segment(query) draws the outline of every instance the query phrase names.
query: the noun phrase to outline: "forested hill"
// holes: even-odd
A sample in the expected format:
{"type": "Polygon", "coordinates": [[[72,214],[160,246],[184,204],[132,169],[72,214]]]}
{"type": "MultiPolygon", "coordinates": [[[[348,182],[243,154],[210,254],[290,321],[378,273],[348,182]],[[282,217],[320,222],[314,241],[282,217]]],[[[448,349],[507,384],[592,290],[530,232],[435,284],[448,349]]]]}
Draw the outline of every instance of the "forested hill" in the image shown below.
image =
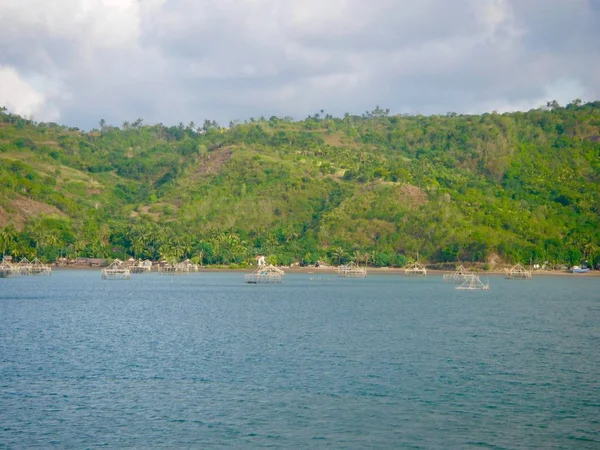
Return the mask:
{"type": "Polygon", "coordinates": [[[180,126],[145,125],[141,119],[115,127],[100,120],[99,129],[85,132],[51,123],[36,123],[2,110],[0,114],[0,251],[16,258],[38,256],[47,261],[62,256],[169,258],[201,258],[205,264],[246,264],[262,253],[275,263],[328,261],[335,264],[356,259],[377,266],[400,266],[417,257],[428,262],[478,261],[579,263],[580,259],[600,260],[600,102],[584,103],[576,101],[564,107],[553,102],[543,109],[507,114],[424,116],[392,116],[379,108],[359,116],[332,117],[321,113],[297,122],[287,118],[255,119],[223,128],[211,121],[180,126]]]}

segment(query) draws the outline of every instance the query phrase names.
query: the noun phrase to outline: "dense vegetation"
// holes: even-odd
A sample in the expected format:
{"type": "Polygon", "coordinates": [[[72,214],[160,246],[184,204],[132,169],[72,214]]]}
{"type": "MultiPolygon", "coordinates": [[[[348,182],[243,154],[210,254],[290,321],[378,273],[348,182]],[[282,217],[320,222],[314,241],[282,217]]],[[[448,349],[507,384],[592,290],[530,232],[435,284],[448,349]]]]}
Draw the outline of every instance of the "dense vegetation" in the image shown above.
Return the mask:
{"type": "Polygon", "coordinates": [[[554,101],[542,109],[506,114],[423,116],[393,116],[379,108],[359,116],[332,117],[321,112],[296,123],[288,118],[253,119],[224,128],[208,120],[201,126],[144,125],[141,119],[115,127],[100,120],[98,129],[87,132],[50,123],[38,123],[0,109],[0,252],[17,258],[37,256],[50,262],[60,256],[171,258],[201,259],[206,264],[247,264],[259,253],[276,263],[328,261],[335,264],[356,259],[377,266],[400,266],[418,257],[429,262],[479,261],[575,263],[600,260],[600,102],[583,103],[577,100],[562,108],[554,101]]]}

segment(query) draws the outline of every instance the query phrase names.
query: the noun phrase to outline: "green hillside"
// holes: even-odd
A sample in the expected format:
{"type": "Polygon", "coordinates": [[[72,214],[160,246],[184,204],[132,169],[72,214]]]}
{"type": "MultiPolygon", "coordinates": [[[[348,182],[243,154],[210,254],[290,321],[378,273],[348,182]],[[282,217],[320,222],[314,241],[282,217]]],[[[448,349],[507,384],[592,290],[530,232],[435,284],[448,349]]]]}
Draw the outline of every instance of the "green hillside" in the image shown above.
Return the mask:
{"type": "Polygon", "coordinates": [[[2,110],[0,114],[0,251],[16,258],[37,256],[48,261],[64,256],[169,258],[201,258],[205,264],[246,264],[258,254],[266,254],[275,263],[360,260],[376,266],[400,266],[418,257],[431,263],[461,261],[578,263],[582,259],[600,262],[600,102],[574,102],[562,108],[553,101],[543,110],[505,114],[425,116],[392,116],[379,108],[362,115],[337,118],[319,113],[300,122],[275,117],[222,127],[213,122],[175,126],[145,125],[141,119],[115,127],[99,122],[99,129],[85,132],[51,123],[35,123],[2,110]]]}

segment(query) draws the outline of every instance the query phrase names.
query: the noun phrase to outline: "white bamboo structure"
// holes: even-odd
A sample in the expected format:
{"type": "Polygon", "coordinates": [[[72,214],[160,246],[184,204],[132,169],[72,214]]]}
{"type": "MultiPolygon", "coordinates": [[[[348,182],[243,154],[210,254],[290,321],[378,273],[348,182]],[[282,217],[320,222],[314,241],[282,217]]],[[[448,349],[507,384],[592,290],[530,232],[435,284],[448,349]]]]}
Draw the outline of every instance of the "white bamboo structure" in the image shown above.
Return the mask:
{"type": "Polygon", "coordinates": [[[526,279],[532,279],[532,272],[524,268],[521,264],[517,264],[509,270],[506,270],[505,279],[517,279],[521,280],[526,279]]]}
{"type": "Polygon", "coordinates": [[[405,270],[405,275],[408,276],[426,276],[427,272],[425,268],[420,264],[417,262],[414,263],[409,265],[405,270]]]}
{"type": "Polygon", "coordinates": [[[160,264],[158,267],[158,274],[161,275],[179,275],[183,274],[179,269],[176,263],[174,263],[168,262],[170,263],[160,264]]]}
{"type": "Polygon", "coordinates": [[[173,259],[165,263],[161,263],[158,267],[158,275],[186,275],[190,273],[190,266],[185,262],[177,262],[173,259]]]}
{"type": "Polygon", "coordinates": [[[31,270],[31,262],[25,257],[24,256],[16,265],[16,271],[17,269],[19,275],[24,276],[30,275],[31,273],[30,268],[31,270]]]}
{"type": "Polygon", "coordinates": [[[51,267],[48,265],[44,264],[36,258],[30,263],[29,270],[29,274],[32,275],[51,275],[52,271],[51,267]]]}
{"type": "Polygon", "coordinates": [[[367,274],[366,268],[361,267],[352,261],[348,264],[339,266],[337,271],[339,277],[348,278],[365,278],[367,274]]]}
{"type": "Polygon", "coordinates": [[[198,272],[199,270],[199,265],[191,262],[189,259],[186,259],[177,265],[177,266],[181,271],[189,273],[192,272],[198,272]]]}
{"type": "Polygon", "coordinates": [[[443,277],[443,281],[461,282],[465,280],[465,279],[469,274],[469,272],[465,269],[463,265],[460,265],[453,273],[449,274],[444,274],[443,277]]]}
{"type": "Polygon", "coordinates": [[[282,282],[282,278],[285,273],[281,270],[277,268],[272,265],[264,265],[258,267],[254,272],[246,274],[245,275],[244,279],[246,283],[255,284],[277,284],[282,282]]]}
{"type": "Polygon", "coordinates": [[[480,279],[478,275],[473,274],[469,274],[465,276],[464,281],[459,285],[454,288],[460,290],[489,290],[489,283],[483,283],[480,279]]]}
{"type": "Polygon", "coordinates": [[[13,264],[3,258],[2,262],[0,262],[0,278],[6,278],[14,276],[18,276],[20,274],[18,268],[13,264]]]}
{"type": "Polygon", "coordinates": [[[152,268],[152,262],[148,260],[146,260],[142,261],[141,259],[136,261],[129,267],[131,273],[137,273],[135,274],[143,273],[147,273],[151,272],[152,268]]]}
{"type": "Polygon", "coordinates": [[[116,259],[110,265],[102,270],[102,280],[119,280],[123,279],[128,280],[130,279],[130,272],[129,268],[125,266],[121,260],[116,259]]]}

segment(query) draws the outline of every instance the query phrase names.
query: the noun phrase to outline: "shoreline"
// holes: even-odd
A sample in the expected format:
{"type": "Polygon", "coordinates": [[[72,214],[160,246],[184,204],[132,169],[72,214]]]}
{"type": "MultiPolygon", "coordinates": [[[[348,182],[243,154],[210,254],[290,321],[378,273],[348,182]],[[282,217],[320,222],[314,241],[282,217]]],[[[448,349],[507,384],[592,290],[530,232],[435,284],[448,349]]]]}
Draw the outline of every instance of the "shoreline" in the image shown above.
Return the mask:
{"type": "MultiPolygon", "coordinates": [[[[337,274],[337,267],[330,266],[324,267],[290,267],[284,266],[278,268],[289,274],[312,274],[316,273],[327,274],[337,274]]],[[[536,270],[532,272],[532,276],[566,276],[589,277],[600,276],[600,271],[596,270],[592,270],[586,273],[574,273],[566,271],[536,270]]],[[[217,272],[236,272],[247,273],[255,271],[257,267],[241,268],[230,268],[202,267],[196,272],[190,273],[217,272]]],[[[405,268],[381,267],[379,268],[367,268],[367,275],[370,273],[374,274],[405,275],[405,268]]],[[[103,267],[75,266],[51,266],[53,271],[72,271],[76,270],[91,271],[100,271],[103,267]]],[[[486,271],[473,271],[472,273],[480,275],[505,275],[505,270],[490,270],[486,271]]],[[[427,269],[427,275],[441,275],[455,273],[451,270],[427,269]]],[[[151,273],[157,273],[154,269],[151,273]]]]}

